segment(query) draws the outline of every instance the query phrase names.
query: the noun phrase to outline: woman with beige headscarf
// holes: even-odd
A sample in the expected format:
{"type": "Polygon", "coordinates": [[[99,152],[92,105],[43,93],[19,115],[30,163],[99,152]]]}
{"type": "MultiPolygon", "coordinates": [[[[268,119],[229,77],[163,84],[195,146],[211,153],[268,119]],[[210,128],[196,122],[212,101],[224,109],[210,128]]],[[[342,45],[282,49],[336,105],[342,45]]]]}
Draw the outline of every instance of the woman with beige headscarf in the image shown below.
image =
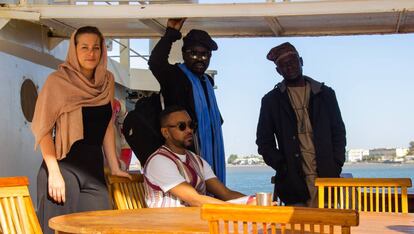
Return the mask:
{"type": "Polygon", "coordinates": [[[112,174],[120,176],[129,177],[127,173],[120,170],[116,156],[111,104],[114,97],[114,79],[112,73],[107,70],[107,52],[103,36],[97,28],[88,26],[79,28],[71,37],[68,54],[65,62],[59,66],[58,70],[49,75],[39,95],[32,124],[32,130],[35,137],[35,148],[39,144],[44,159],[38,174],[38,214],[44,233],[54,233],[48,226],[48,220],[54,216],[81,211],[106,209],[110,208],[107,190],[104,179],[103,150],[112,174]]]}

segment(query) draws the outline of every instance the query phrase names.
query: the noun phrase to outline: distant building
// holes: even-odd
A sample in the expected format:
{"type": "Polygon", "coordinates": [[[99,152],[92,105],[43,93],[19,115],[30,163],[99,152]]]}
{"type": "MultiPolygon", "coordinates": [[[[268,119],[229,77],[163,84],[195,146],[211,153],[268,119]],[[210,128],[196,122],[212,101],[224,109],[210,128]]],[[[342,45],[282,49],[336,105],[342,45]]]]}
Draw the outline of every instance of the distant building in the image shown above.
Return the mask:
{"type": "Polygon", "coordinates": [[[229,162],[229,164],[234,165],[263,165],[265,164],[263,159],[261,156],[251,155],[249,156],[239,157],[235,158],[232,162],[229,162]]]}
{"type": "Polygon", "coordinates": [[[409,151],[409,149],[407,148],[397,148],[396,151],[396,156],[395,161],[400,162],[405,162],[409,160],[405,157],[408,155],[409,151]]]}
{"type": "Polygon", "coordinates": [[[378,148],[380,149],[376,149],[370,150],[370,157],[374,157],[378,159],[380,161],[404,161],[404,157],[408,154],[409,151],[408,148],[392,148],[388,149],[384,148],[378,148]]]}
{"type": "Polygon", "coordinates": [[[369,156],[378,158],[385,157],[395,157],[396,155],[396,149],[394,148],[378,148],[374,149],[370,149],[369,152],[369,156]]]}
{"type": "Polygon", "coordinates": [[[396,162],[403,162],[407,161],[406,155],[408,154],[409,150],[408,148],[377,148],[375,149],[366,150],[364,149],[351,149],[347,151],[346,156],[346,161],[349,162],[372,161],[383,162],[389,162],[387,161],[396,162]]]}
{"type": "Polygon", "coordinates": [[[396,151],[396,156],[399,157],[403,157],[407,155],[409,151],[409,148],[397,148],[396,151]]]}
{"type": "Polygon", "coordinates": [[[349,150],[348,150],[346,155],[348,163],[349,162],[358,162],[362,161],[364,157],[369,155],[369,150],[363,149],[351,149],[349,150]]]}

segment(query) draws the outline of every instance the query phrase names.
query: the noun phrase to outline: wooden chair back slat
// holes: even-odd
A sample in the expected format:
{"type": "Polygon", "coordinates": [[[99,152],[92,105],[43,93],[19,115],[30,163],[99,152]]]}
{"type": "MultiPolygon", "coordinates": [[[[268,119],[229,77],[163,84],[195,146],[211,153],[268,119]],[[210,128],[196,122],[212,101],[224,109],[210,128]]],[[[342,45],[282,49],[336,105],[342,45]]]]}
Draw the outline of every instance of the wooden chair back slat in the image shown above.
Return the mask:
{"type": "Polygon", "coordinates": [[[20,203],[17,207],[14,201],[15,199],[14,197],[10,197],[5,199],[9,200],[8,201],[11,209],[12,215],[12,222],[14,223],[9,226],[14,228],[11,229],[15,229],[17,233],[26,233],[27,225],[25,225],[24,220],[20,219],[18,213],[22,214],[20,207],[20,203]],[[17,210],[18,207],[19,213],[17,210]]]}
{"type": "MultiPolygon", "coordinates": [[[[38,221],[37,216],[32,215],[28,215],[30,225],[29,225],[32,229],[34,234],[36,231],[41,229],[38,221]]],[[[30,196],[26,197],[24,197],[24,202],[27,209],[28,214],[36,214],[36,212],[32,204],[32,200],[30,196]]]]}
{"type": "Polygon", "coordinates": [[[25,207],[25,204],[22,197],[17,197],[17,201],[18,205],[19,214],[21,214],[21,220],[24,231],[24,233],[30,233],[31,231],[28,216],[28,214],[25,207]]]}
{"type": "Polygon", "coordinates": [[[132,184],[126,184],[127,186],[128,191],[130,200],[131,200],[131,205],[132,209],[137,209],[138,205],[137,207],[136,199],[137,200],[135,196],[134,197],[133,187],[132,189],[132,184]]]}
{"type": "Polygon", "coordinates": [[[376,192],[375,201],[375,212],[379,212],[379,203],[380,195],[379,197],[380,193],[380,190],[378,186],[376,187],[375,188],[375,194],[376,192]]]}
{"type": "Polygon", "coordinates": [[[369,196],[370,208],[370,212],[373,212],[374,211],[373,198],[373,187],[371,187],[373,186],[369,187],[369,196]]]}
{"type": "Polygon", "coordinates": [[[356,201],[355,197],[356,199],[356,191],[355,193],[356,189],[355,187],[351,187],[352,189],[352,209],[356,209],[356,204],[355,199],[356,201]]]}
{"type": "MultiPolygon", "coordinates": [[[[368,199],[367,192],[367,187],[362,187],[362,188],[364,192],[364,197],[363,195],[364,199],[364,204],[367,204],[367,197],[368,199]]],[[[368,208],[368,206],[366,205],[364,205],[364,211],[366,212],[368,208]]]]}
{"type": "MultiPolygon", "coordinates": [[[[384,186],[380,187],[382,188],[381,191],[381,198],[382,204],[381,202],[382,207],[385,207],[385,203],[386,205],[385,200],[386,202],[385,195],[386,193],[385,188],[384,186]]],[[[385,212],[385,209],[383,209],[379,211],[384,212],[385,212]]]]}
{"type": "Polygon", "coordinates": [[[331,187],[329,187],[328,194],[329,203],[329,207],[327,208],[332,208],[331,206],[332,202],[331,204],[332,195],[332,191],[331,187]]]}
{"type": "Polygon", "coordinates": [[[117,209],[126,209],[126,207],[124,207],[125,202],[120,202],[123,198],[121,194],[120,187],[120,185],[119,184],[115,184],[111,186],[111,192],[114,205],[115,207],[115,201],[119,201],[116,206],[117,209]]]}
{"type": "MultiPolygon", "coordinates": [[[[399,205],[398,192],[398,188],[396,187],[394,187],[394,196],[395,200],[394,198],[395,209],[395,213],[398,213],[399,211],[399,207],[398,203],[399,205]]],[[[406,211],[405,213],[407,213],[406,211]]]]}
{"type": "Polygon", "coordinates": [[[319,208],[350,209],[354,209],[359,211],[372,212],[381,212],[408,213],[408,203],[407,188],[412,186],[411,179],[407,178],[317,178],[315,184],[318,188],[318,197],[319,208]]]}
{"type": "Polygon", "coordinates": [[[2,233],[2,230],[9,230],[8,226],[7,225],[8,220],[6,220],[6,216],[7,217],[4,209],[3,206],[2,202],[0,202],[0,233],[2,233]]]}
{"type": "Polygon", "coordinates": [[[388,212],[391,213],[392,211],[392,198],[391,187],[388,186],[388,212]]]}
{"type": "Polygon", "coordinates": [[[128,179],[129,178],[107,175],[108,190],[110,191],[113,202],[114,209],[118,209],[122,210],[127,209],[136,209],[143,208],[147,207],[145,203],[145,199],[144,180],[142,174],[131,174],[132,180],[128,179]]]}
{"type": "Polygon", "coordinates": [[[407,187],[402,187],[401,190],[401,206],[404,210],[406,207],[406,209],[408,213],[408,200],[407,187]]]}
{"type": "Polygon", "coordinates": [[[209,222],[210,233],[282,233],[325,233],[334,231],[334,227],[347,233],[351,226],[357,226],[359,223],[358,211],[353,210],[323,209],[315,208],[293,207],[282,206],[274,207],[256,206],[228,204],[224,205],[212,204],[204,204],[201,209],[201,218],[209,222]],[[242,222],[242,226],[238,226],[238,222],[242,222]]]}
{"type": "Polygon", "coordinates": [[[138,193],[136,192],[134,184],[128,184],[128,188],[130,193],[133,209],[137,209],[140,208],[138,204],[139,204],[138,193]]]}
{"type": "Polygon", "coordinates": [[[28,189],[29,182],[27,177],[6,177],[0,179],[0,233],[8,233],[12,234],[16,233],[21,234],[42,233],[40,225],[38,221],[28,189]]]}
{"type": "Polygon", "coordinates": [[[132,198],[130,192],[128,188],[128,184],[130,183],[122,183],[121,185],[123,188],[123,193],[125,197],[127,203],[126,204],[128,208],[133,209],[132,198]]]}
{"type": "Polygon", "coordinates": [[[256,222],[252,222],[253,234],[257,234],[258,232],[257,223],[256,222]]]}

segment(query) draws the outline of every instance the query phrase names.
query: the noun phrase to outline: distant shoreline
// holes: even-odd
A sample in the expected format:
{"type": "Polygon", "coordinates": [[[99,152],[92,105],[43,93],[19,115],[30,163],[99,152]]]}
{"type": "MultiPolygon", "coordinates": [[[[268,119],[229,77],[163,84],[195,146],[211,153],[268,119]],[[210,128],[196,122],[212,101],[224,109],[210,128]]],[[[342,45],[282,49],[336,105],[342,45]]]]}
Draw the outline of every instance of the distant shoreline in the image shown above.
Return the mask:
{"type": "MultiPolygon", "coordinates": [[[[410,165],[414,164],[414,162],[345,162],[344,165],[410,165]]],[[[242,165],[226,164],[226,167],[232,168],[233,167],[270,167],[265,164],[260,164],[246,165],[242,165]]]]}
{"type": "Polygon", "coordinates": [[[247,165],[240,165],[226,164],[226,167],[270,167],[265,164],[261,164],[247,165]]]}

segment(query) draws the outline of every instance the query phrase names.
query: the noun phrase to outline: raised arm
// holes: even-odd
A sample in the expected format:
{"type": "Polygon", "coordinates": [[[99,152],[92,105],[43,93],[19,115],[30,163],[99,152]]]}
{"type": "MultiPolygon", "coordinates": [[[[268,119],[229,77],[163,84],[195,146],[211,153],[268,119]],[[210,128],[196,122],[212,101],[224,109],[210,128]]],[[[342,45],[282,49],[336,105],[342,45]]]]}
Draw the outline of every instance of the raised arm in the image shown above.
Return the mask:
{"type": "Polygon", "coordinates": [[[148,62],[149,68],[153,74],[162,86],[166,85],[170,76],[171,72],[174,72],[175,67],[168,62],[168,60],[171,49],[173,43],[181,38],[180,30],[185,20],[186,19],[169,19],[167,23],[167,27],[166,31],[164,35],[158,42],[152,51],[148,62]]]}

